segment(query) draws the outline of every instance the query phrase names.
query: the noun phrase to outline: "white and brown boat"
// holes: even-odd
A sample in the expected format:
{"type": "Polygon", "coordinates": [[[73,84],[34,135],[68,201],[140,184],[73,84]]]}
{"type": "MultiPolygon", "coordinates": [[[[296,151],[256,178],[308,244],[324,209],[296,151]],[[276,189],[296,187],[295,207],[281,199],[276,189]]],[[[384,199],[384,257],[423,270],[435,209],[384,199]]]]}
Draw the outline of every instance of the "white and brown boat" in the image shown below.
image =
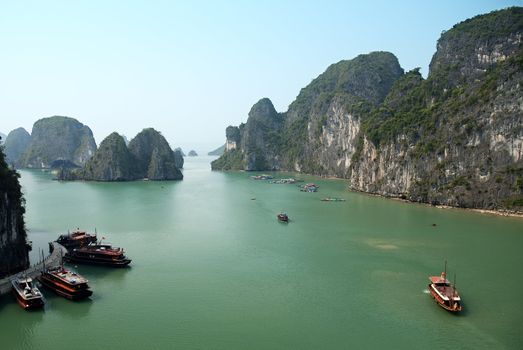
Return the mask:
{"type": "Polygon", "coordinates": [[[123,248],[113,247],[108,244],[99,244],[94,244],[70,250],[64,257],[64,260],[70,262],[84,264],[101,265],[117,267],[126,267],[132,260],[125,256],[123,248]]]}
{"type": "Polygon", "coordinates": [[[39,279],[40,283],[57,294],[69,300],[79,300],[87,298],[91,296],[92,292],[88,284],[88,280],[77,273],[60,266],[60,267],[44,269],[39,279]]]}
{"type": "Polygon", "coordinates": [[[446,277],[446,261],[445,264],[445,271],[439,276],[429,276],[430,283],[428,286],[430,294],[441,307],[448,311],[453,312],[459,312],[462,310],[461,299],[459,294],[455,286],[455,279],[453,285],[448,281],[446,277]]]}
{"type": "Polygon", "coordinates": [[[28,277],[21,277],[15,279],[11,281],[13,288],[13,293],[16,299],[18,304],[23,308],[27,310],[32,309],[42,308],[44,305],[44,301],[43,296],[39,289],[33,284],[33,280],[28,277]]]}

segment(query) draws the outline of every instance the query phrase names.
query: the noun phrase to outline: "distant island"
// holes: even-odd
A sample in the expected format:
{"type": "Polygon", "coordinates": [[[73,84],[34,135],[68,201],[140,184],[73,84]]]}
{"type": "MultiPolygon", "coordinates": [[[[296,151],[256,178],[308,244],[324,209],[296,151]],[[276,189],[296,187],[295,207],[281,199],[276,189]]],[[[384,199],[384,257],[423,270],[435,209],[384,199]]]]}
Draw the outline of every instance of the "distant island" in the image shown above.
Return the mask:
{"type": "Polygon", "coordinates": [[[198,156],[197,152],[193,150],[190,150],[188,154],[189,157],[193,157],[198,156]]]}
{"type": "Polygon", "coordinates": [[[180,170],[185,165],[181,150],[173,151],[163,136],[157,131],[151,128],[145,129],[129,142],[126,137],[115,133],[110,135],[97,147],[91,129],[74,118],[59,116],[54,116],[36,121],[33,126],[31,135],[23,127],[12,130],[7,136],[4,144],[5,162],[13,167],[24,168],[55,169],[58,173],[58,178],[62,180],[126,181],[141,179],[160,180],[180,180],[184,177],[180,170]]]}
{"type": "Polygon", "coordinates": [[[428,76],[425,80],[416,68],[405,73],[395,56],[388,52],[374,52],[336,63],[302,89],[287,111],[279,114],[268,98],[262,99],[251,108],[246,124],[226,128],[225,153],[212,163],[212,170],[283,170],[350,179],[350,189],[359,191],[437,205],[519,211],[523,211],[523,110],[520,101],[523,97],[521,86],[523,79],[523,52],[521,41],[523,34],[523,7],[513,7],[468,19],[443,33],[437,43],[437,50],[432,59],[428,76]]]}
{"type": "Polygon", "coordinates": [[[81,169],[60,169],[57,178],[61,180],[119,181],[129,181],[142,179],[157,180],[179,180],[184,179],[180,169],[183,165],[183,158],[181,163],[163,136],[153,128],[143,130],[127,144],[122,136],[114,132],[104,139],[91,159],[81,169]]]}
{"type": "Polygon", "coordinates": [[[224,153],[225,149],[225,144],[212,151],[208,152],[208,155],[211,156],[220,156],[224,153]]]}

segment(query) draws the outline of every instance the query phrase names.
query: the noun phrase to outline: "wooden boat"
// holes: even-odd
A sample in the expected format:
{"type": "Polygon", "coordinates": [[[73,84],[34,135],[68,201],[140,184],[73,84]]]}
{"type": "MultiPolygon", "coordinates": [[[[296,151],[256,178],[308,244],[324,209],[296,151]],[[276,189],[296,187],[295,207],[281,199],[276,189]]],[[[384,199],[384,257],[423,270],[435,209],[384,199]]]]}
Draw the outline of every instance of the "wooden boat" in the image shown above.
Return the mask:
{"type": "Polygon", "coordinates": [[[453,312],[459,312],[462,310],[461,299],[457,290],[455,286],[455,280],[453,285],[446,278],[446,261],[445,264],[445,271],[439,276],[429,276],[430,283],[428,286],[430,294],[441,307],[448,311],[453,312]]]}
{"type": "Polygon", "coordinates": [[[44,301],[43,296],[39,289],[33,284],[33,280],[28,277],[20,277],[22,278],[17,278],[11,281],[13,288],[13,293],[16,299],[18,304],[23,308],[27,310],[32,309],[42,308],[44,305],[44,301]]]}
{"type": "Polygon", "coordinates": [[[288,216],[287,214],[282,212],[283,213],[281,213],[277,215],[277,219],[281,222],[288,222],[289,220],[288,216]]]}
{"type": "Polygon", "coordinates": [[[103,244],[99,243],[73,249],[64,256],[64,260],[70,262],[84,264],[103,265],[107,266],[120,267],[126,266],[132,261],[124,255],[124,251],[122,248],[114,247],[108,244],[103,244]]]}
{"type": "Polygon", "coordinates": [[[56,242],[68,249],[76,248],[88,245],[97,242],[97,234],[91,234],[84,232],[86,231],[81,231],[78,229],[70,233],[64,235],[60,235],[56,242]]]}
{"type": "Polygon", "coordinates": [[[320,187],[313,183],[309,183],[302,186],[300,186],[300,191],[305,192],[317,192],[318,188],[320,187]]]}
{"type": "Polygon", "coordinates": [[[39,279],[40,283],[53,291],[57,294],[69,300],[79,300],[90,297],[93,294],[88,285],[88,280],[77,273],[60,266],[55,268],[44,269],[39,279]]]}
{"type": "Polygon", "coordinates": [[[327,198],[322,198],[321,201],[332,202],[338,202],[345,201],[345,199],[341,198],[325,197],[327,198]]]}
{"type": "Polygon", "coordinates": [[[251,179],[256,180],[268,180],[273,179],[273,176],[265,174],[261,174],[263,175],[256,175],[250,176],[251,179]]]}

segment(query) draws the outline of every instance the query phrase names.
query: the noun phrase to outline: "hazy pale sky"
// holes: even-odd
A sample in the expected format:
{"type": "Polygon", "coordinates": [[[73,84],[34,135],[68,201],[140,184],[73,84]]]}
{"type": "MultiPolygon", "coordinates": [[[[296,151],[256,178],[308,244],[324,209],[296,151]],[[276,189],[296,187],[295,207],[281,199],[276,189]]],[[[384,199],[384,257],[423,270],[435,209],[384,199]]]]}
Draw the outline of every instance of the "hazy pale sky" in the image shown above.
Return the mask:
{"type": "Polygon", "coordinates": [[[32,124],[38,119],[54,115],[74,117],[91,128],[98,144],[114,130],[131,138],[145,127],[153,127],[162,132],[173,147],[180,146],[186,151],[193,148],[203,154],[224,143],[226,127],[246,121],[250,107],[262,97],[270,97],[278,111],[285,111],[301,89],[333,63],[372,51],[383,50],[395,53],[405,71],[419,66],[425,76],[441,32],[470,17],[510,6],[523,6],[523,1],[447,0],[429,1],[168,1],[0,1],[0,133],[22,126],[31,132],[32,124]]]}

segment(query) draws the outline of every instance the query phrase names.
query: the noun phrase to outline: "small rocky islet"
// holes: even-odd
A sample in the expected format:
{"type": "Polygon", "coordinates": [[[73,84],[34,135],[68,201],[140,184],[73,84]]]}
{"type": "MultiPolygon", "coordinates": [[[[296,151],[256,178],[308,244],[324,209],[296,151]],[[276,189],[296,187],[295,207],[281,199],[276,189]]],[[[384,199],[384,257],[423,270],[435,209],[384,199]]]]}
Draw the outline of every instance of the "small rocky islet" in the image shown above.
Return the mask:
{"type": "Polygon", "coordinates": [[[168,143],[160,133],[152,128],[143,130],[126,145],[124,138],[115,132],[104,139],[91,159],[81,169],[60,169],[57,176],[59,180],[118,181],[129,181],[142,179],[157,180],[180,180],[184,178],[180,170],[183,165],[183,158],[171,149],[168,143]]]}

